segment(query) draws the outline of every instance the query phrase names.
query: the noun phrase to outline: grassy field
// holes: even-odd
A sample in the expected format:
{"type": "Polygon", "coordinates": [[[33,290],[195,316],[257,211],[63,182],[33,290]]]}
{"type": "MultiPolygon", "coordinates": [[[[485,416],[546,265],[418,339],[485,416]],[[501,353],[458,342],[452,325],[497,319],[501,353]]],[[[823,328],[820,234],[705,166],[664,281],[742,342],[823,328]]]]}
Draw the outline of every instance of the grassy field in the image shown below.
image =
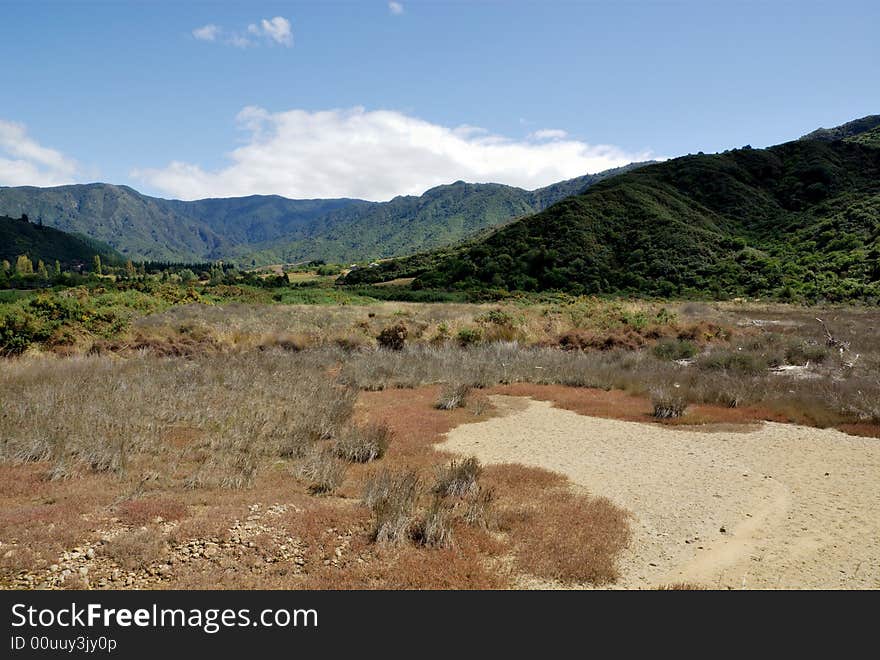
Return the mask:
{"type": "Polygon", "coordinates": [[[488,588],[517,586],[524,576],[536,576],[563,586],[613,584],[630,534],[628,513],[604,498],[577,491],[560,475],[516,464],[482,466],[474,459],[441,453],[434,447],[451,428],[496,414],[486,394],[505,387],[564,386],[554,396],[576,410],[591,391],[620,392],[628,401],[591,414],[624,415],[630,405],[643,420],[672,426],[751,420],[790,421],[880,437],[880,348],[875,340],[880,311],[858,307],[808,308],[751,302],[707,303],[607,300],[561,296],[478,304],[383,301],[335,287],[284,288],[166,286],[146,291],[88,288],[7,294],[0,301],[8,347],[0,371],[0,584],[20,588],[199,588],[488,588]],[[314,296],[319,304],[303,304],[299,296],[314,296]]]}

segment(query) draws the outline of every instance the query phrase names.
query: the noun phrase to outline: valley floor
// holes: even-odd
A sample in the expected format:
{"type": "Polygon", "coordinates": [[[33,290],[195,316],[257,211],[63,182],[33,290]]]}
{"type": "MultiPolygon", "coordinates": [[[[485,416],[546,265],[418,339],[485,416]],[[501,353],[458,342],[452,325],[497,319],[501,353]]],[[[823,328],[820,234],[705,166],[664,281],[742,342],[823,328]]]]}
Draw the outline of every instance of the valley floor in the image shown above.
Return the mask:
{"type": "MultiPolygon", "coordinates": [[[[484,463],[520,463],[563,473],[578,488],[609,499],[633,514],[633,540],[621,559],[620,588],[651,588],[679,582],[709,588],[802,588],[827,589],[880,587],[880,491],[876,488],[880,467],[880,440],[848,435],[834,429],[818,429],[779,423],[738,424],[677,427],[585,416],[530,398],[496,395],[491,399],[503,414],[483,422],[462,425],[451,431],[440,449],[478,457],[484,463]]],[[[554,584],[527,578],[519,586],[543,588],[554,584]]]]}

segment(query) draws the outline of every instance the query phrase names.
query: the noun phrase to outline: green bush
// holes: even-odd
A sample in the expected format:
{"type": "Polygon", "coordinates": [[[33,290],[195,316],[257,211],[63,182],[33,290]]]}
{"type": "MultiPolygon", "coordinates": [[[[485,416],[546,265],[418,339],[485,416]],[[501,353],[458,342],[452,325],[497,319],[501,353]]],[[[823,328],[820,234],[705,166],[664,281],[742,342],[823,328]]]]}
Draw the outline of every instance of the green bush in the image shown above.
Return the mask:
{"type": "Polygon", "coordinates": [[[725,371],[745,375],[757,375],[766,371],[769,366],[768,359],[762,355],[744,350],[717,350],[699,358],[696,364],[700,369],[712,371],[725,371]]]}
{"type": "Polygon", "coordinates": [[[462,346],[467,346],[479,342],[482,338],[482,330],[478,328],[463,327],[458,331],[457,336],[458,343],[462,346]]]}
{"type": "Polygon", "coordinates": [[[53,331],[53,326],[42,321],[32,314],[20,309],[13,309],[0,314],[0,354],[11,355],[20,354],[33,344],[47,340],[53,331]]]}
{"type": "Polygon", "coordinates": [[[698,347],[691,341],[679,339],[663,339],[656,344],[652,350],[653,354],[659,359],[666,360],[677,360],[688,359],[696,356],[699,351],[698,347]]]}
{"type": "Polygon", "coordinates": [[[803,342],[794,342],[786,348],[785,354],[785,358],[788,364],[797,365],[804,365],[808,363],[821,363],[828,357],[828,349],[824,346],[815,343],[803,342]]]}

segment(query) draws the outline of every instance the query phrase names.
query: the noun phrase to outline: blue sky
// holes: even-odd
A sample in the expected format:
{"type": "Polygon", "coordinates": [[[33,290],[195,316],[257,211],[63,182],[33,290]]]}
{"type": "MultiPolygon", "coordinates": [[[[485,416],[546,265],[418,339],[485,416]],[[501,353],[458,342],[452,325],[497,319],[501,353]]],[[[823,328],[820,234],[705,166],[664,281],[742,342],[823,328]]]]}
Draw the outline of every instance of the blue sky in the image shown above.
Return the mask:
{"type": "Polygon", "coordinates": [[[129,184],[147,193],[184,198],[269,192],[298,197],[355,196],[380,200],[458,179],[491,180],[531,187],[639,158],[779,143],[811,130],[879,112],[880,2],[668,2],[627,0],[612,2],[438,2],[363,0],[356,2],[0,2],[0,185],[40,185],[97,180],[129,184]]]}

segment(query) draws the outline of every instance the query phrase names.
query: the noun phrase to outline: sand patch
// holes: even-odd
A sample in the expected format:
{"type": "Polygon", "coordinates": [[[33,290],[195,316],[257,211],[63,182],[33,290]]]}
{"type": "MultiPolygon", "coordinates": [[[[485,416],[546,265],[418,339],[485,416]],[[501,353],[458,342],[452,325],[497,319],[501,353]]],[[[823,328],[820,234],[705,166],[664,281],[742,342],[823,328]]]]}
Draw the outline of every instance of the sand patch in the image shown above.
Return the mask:
{"type": "Polygon", "coordinates": [[[486,463],[514,462],[549,469],[566,475],[579,488],[608,498],[633,513],[633,542],[622,558],[620,587],[642,588],[677,582],[690,582],[717,588],[879,588],[880,576],[880,440],[851,436],[839,431],[768,422],[742,431],[713,428],[711,433],[683,432],[660,425],[585,416],[555,407],[549,402],[497,395],[491,398],[504,414],[482,422],[466,424],[453,429],[438,449],[476,456],[486,463]]]}

